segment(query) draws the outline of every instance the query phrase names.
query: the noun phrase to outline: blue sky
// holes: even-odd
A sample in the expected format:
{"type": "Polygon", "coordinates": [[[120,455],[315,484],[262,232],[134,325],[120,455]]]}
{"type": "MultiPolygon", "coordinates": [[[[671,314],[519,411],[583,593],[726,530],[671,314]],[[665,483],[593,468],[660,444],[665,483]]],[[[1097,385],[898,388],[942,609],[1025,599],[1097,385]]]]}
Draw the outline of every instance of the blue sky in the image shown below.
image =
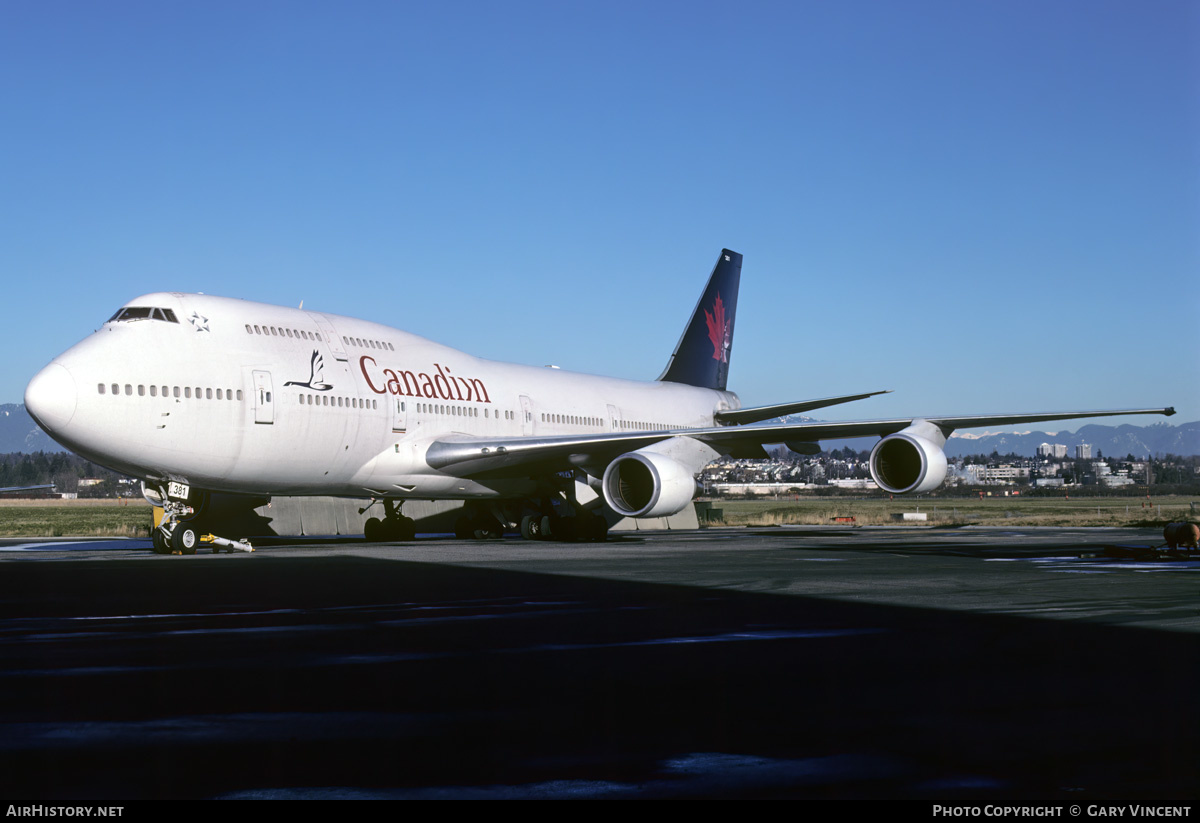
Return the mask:
{"type": "Polygon", "coordinates": [[[492,358],[652,380],[659,374],[722,246],[746,255],[729,382],[748,405],[881,389],[896,391],[827,415],[847,418],[1176,405],[1178,423],[1200,418],[1200,4],[1192,2],[605,2],[72,2],[8,0],[0,5],[0,256],[10,347],[0,367],[0,402],[19,402],[33,373],[139,293],[161,290],[200,291],[371,318],[492,358]]]}

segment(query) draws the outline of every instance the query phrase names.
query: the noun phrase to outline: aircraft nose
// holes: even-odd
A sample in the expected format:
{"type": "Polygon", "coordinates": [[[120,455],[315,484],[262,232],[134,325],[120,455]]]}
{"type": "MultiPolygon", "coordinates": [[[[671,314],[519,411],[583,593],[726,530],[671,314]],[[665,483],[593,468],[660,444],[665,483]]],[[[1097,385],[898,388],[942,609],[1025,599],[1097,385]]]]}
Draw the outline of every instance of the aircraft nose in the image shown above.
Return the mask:
{"type": "Polygon", "coordinates": [[[49,433],[60,431],[69,423],[75,413],[78,393],[74,378],[68,369],[58,363],[52,363],[39,372],[27,386],[24,401],[27,410],[39,425],[49,433]]]}

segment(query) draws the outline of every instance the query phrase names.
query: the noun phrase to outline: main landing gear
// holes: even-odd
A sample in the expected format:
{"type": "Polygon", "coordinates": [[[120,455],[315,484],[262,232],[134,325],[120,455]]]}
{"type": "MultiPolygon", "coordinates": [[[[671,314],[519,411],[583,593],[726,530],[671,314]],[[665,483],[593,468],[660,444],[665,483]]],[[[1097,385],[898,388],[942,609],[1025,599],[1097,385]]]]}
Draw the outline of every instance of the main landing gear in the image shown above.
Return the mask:
{"type": "Polygon", "coordinates": [[[586,504],[581,504],[578,498],[578,491],[581,486],[586,487],[586,476],[580,473],[570,476],[558,476],[553,480],[558,489],[536,503],[536,512],[522,517],[520,522],[521,534],[525,539],[570,542],[606,542],[609,524],[603,513],[601,498],[596,497],[586,504]]]}
{"type": "Polygon", "coordinates": [[[571,516],[532,514],[521,517],[521,534],[525,539],[536,540],[549,540],[567,542],[604,542],[607,538],[608,524],[602,513],[581,509],[571,516]]]}
{"type": "Polygon", "coordinates": [[[508,524],[506,518],[491,511],[478,503],[466,503],[463,512],[454,522],[454,532],[457,539],[474,539],[481,540],[502,538],[508,524]]]}
{"type": "MultiPolygon", "coordinates": [[[[395,501],[390,499],[383,499],[385,516],[382,520],[375,517],[369,518],[364,525],[364,537],[367,542],[407,542],[415,539],[415,521],[411,518],[402,515],[395,501]]],[[[370,506],[359,510],[360,514],[364,513],[370,506]]]]}
{"type": "Polygon", "coordinates": [[[581,507],[568,492],[557,496],[536,501],[528,501],[514,511],[510,508],[493,505],[489,507],[478,503],[468,503],[455,523],[455,536],[459,539],[485,540],[502,538],[506,530],[519,526],[521,537],[531,540],[547,540],[563,542],[603,542],[607,537],[608,523],[599,510],[581,507]]]}
{"type": "MultiPolygon", "coordinates": [[[[601,499],[597,498],[585,504],[579,503],[573,481],[562,478],[553,478],[543,487],[545,496],[521,501],[467,501],[453,523],[454,536],[461,540],[485,540],[502,538],[506,532],[518,529],[524,539],[568,542],[602,542],[606,540],[609,524],[603,512],[601,499]]],[[[358,511],[362,515],[378,502],[383,502],[385,514],[384,518],[372,517],[364,523],[364,539],[370,543],[408,542],[415,540],[415,520],[401,514],[400,509],[405,501],[378,497],[358,511]]]]}

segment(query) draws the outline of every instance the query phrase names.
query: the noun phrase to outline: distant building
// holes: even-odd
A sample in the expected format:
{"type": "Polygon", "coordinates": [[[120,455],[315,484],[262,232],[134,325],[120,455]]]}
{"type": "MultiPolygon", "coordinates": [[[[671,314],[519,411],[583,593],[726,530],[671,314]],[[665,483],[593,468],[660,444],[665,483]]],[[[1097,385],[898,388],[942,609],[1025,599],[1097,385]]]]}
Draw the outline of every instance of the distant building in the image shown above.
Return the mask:
{"type": "Polygon", "coordinates": [[[1058,458],[1066,458],[1068,451],[1068,447],[1064,444],[1055,444],[1043,443],[1038,447],[1037,452],[1038,456],[1058,458]]]}
{"type": "Polygon", "coordinates": [[[878,490],[878,486],[872,479],[862,478],[847,478],[843,479],[830,479],[828,485],[844,489],[878,490]]]}
{"type": "Polygon", "coordinates": [[[1092,458],[1092,444],[1082,443],[1075,446],[1075,458],[1082,460],[1092,458]]]}
{"type": "Polygon", "coordinates": [[[761,482],[759,483],[712,483],[710,487],[711,494],[721,496],[776,496],[793,494],[796,490],[815,489],[815,485],[801,482],[783,483],[773,483],[761,482]]]}
{"type": "Polygon", "coordinates": [[[1030,469],[1027,467],[1015,466],[1011,464],[1002,464],[998,466],[986,466],[977,474],[981,482],[988,483],[1010,483],[1030,476],[1030,469]]]}

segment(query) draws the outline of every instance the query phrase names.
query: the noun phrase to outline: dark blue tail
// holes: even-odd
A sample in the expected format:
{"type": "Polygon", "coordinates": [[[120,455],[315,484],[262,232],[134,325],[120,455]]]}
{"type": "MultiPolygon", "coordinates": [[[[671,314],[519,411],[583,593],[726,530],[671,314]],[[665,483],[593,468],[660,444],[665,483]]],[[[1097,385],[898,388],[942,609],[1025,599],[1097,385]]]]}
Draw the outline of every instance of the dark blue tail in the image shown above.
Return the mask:
{"type": "Polygon", "coordinates": [[[727,249],[723,249],[699,301],[664,371],[658,380],[720,390],[726,389],[742,260],[742,255],[727,249]]]}

